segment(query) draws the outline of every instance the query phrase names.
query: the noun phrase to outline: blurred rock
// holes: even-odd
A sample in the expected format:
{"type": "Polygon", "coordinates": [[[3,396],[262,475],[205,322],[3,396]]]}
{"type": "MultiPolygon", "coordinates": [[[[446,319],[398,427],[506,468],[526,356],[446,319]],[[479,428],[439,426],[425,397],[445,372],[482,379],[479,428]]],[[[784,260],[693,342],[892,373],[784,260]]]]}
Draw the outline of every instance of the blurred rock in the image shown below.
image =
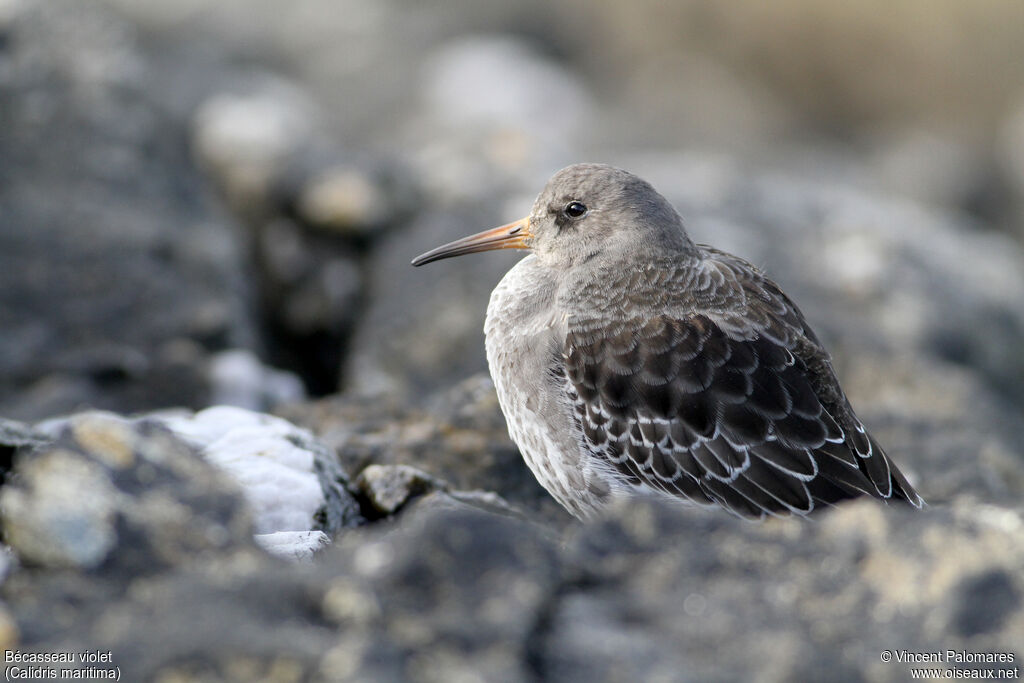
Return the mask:
{"type": "Polygon", "coordinates": [[[283,182],[282,194],[285,201],[293,206],[291,210],[303,224],[336,236],[357,246],[368,247],[384,233],[402,224],[417,211],[419,195],[409,171],[396,165],[382,162],[372,163],[348,161],[344,163],[337,159],[304,158],[297,161],[283,182]]]}
{"type": "Polygon", "coordinates": [[[127,421],[112,414],[88,413],[49,425],[55,440],[19,457],[12,481],[4,486],[0,498],[4,536],[21,561],[41,567],[112,571],[129,574],[150,573],[185,562],[191,555],[251,546],[252,521],[235,485],[228,477],[201,460],[195,450],[154,420],[127,421]]]}
{"type": "Polygon", "coordinates": [[[23,423],[0,417],[0,481],[4,480],[11,468],[13,455],[20,448],[28,448],[46,443],[47,437],[23,423]]]}
{"type": "Polygon", "coordinates": [[[334,453],[306,431],[276,417],[227,406],[216,406],[191,415],[155,416],[198,450],[206,460],[230,475],[240,485],[253,511],[255,531],[259,534],[315,530],[333,534],[343,528],[357,525],[363,521],[356,503],[348,489],[349,479],[334,453]]]}
{"type": "Polygon", "coordinates": [[[295,374],[265,366],[253,352],[243,349],[234,349],[220,352],[211,356],[208,369],[211,387],[211,403],[215,405],[229,405],[256,411],[264,410],[281,403],[297,401],[306,398],[305,390],[301,381],[295,374]]]}
{"type": "Polygon", "coordinates": [[[1024,238],[1024,93],[1021,93],[1000,127],[998,154],[997,160],[1012,189],[1014,203],[1011,224],[1018,238],[1024,238]]]}
{"type": "MultiPolygon", "coordinates": [[[[266,550],[306,562],[285,565],[251,545],[251,523],[234,485],[153,418],[131,422],[93,413],[63,423],[57,443],[20,455],[16,479],[2,493],[3,524],[17,561],[0,588],[9,616],[8,639],[24,652],[108,648],[125,681],[176,677],[209,680],[451,680],[463,675],[492,680],[771,680],[904,681],[908,665],[878,660],[883,649],[1007,652],[1019,658],[1024,635],[1023,583],[1024,527],[1019,460],[1010,503],[980,503],[958,493],[919,512],[860,499],[823,512],[813,520],[774,520],[758,525],[723,514],[672,508],[642,499],[611,508],[595,523],[570,523],[561,535],[520,516],[493,494],[451,491],[431,474],[398,465],[371,465],[363,470],[359,486],[390,520],[347,530],[329,547],[322,532],[279,532],[258,537],[266,550]]],[[[482,433],[494,419],[484,382],[430,400],[434,411],[448,410],[447,447],[482,433]]],[[[196,443],[211,436],[237,409],[219,408],[178,423],[196,443]]],[[[379,412],[369,417],[412,433],[417,427],[379,412]]],[[[323,403],[293,407],[295,412],[327,410],[323,403]]],[[[254,425],[273,428],[283,423],[261,416],[254,425]]],[[[335,422],[335,430],[353,419],[352,408],[335,422]]],[[[378,440],[379,451],[386,454],[390,440],[378,440]]]]}
{"type": "Polygon", "coordinates": [[[279,78],[264,76],[258,83],[243,93],[225,93],[211,97],[201,105],[195,115],[192,132],[194,153],[214,177],[236,210],[246,213],[265,206],[274,197],[273,188],[293,156],[308,143],[318,127],[316,107],[299,88],[279,78]]]}
{"type": "Polygon", "coordinates": [[[337,390],[343,380],[343,360],[365,296],[363,254],[380,236],[405,221],[415,210],[416,191],[408,173],[395,164],[358,159],[340,150],[324,128],[323,117],[312,99],[299,85],[265,73],[203,103],[193,119],[193,148],[249,231],[247,239],[253,264],[266,344],[271,362],[299,373],[309,391],[318,396],[337,390]]]}
{"type": "Polygon", "coordinates": [[[998,169],[992,159],[977,147],[955,139],[920,130],[887,135],[877,134],[872,141],[873,147],[869,168],[876,186],[926,205],[963,210],[983,219],[999,219],[1006,207],[992,205],[1004,201],[999,195],[998,169]]]}
{"type": "MultiPolygon", "coordinates": [[[[757,526],[723,516],[690,516],[643,503],[617,509],[605,522],[582,528],[569,552],[580,589],[566,588],[549,614],[537,659],[541,678],[571,681],[654,680],[747,680],[756,674],[764,680],[904,681],[909,677],[908,664],[879,661],[882,651],[897,649],[924,653],[941,649],[1013,653],[1019,661],[1024,622],[1018,605],[989,621],[984,636],[963,632],[964,619],[980,618],[984,600],[960,612],[970,594],[1015,595],[1021,590],[1019,564],[1024,547],[1024,525],[1018,510],[967,505],[916,513],[863,500],[824,514],[816,525],[790,519],[757,526]]],[[[991,668],[993,664],[949,664],[947,668],[991,668]]]]}
{"type": "Polygon", "coordinates": [[[314,233],[290,219],[278,218],[256,226],[255,258],[258,268],[256,272],[269,357],[274,365],[289,369],[301,377],[308,392],[313,395],[324,395],[338,390],[342,382],[344,361],[365,294],[364,270],[357,252],[328,235],[314,233]]]}
{"type": "MultiPolygon", "coordinates": [[[[566,525],[572,519],[538,484],[509,438],[492,383],[486,375],[476,375],[421,402],[424,406],[416,406],[397,395],[348,395],[278,408],[279,413],[287,419],[311,430],[338,455],[343,468],[354,476],[360,476],[371,466],[369,482],[363,477],[365,488],[376,479],[396,488],[397,493],[386,498],[399,502],[406,501],[416,488],[434,490],[446,482],[461,495],[467,491],[481,490],[495,493],[513,505],[556,526],[566,525]],[[430,477],[421,484],[412,485],[421,477],[430,477]],[[416,469],[411,472],[404,468],[391,468],[397,465],[416,469]]],[[[379,503],[381,512],[388,514],[399,507],[395,502],[379,503]]]]}
{"type": "Polygon", "coordinates": [[[429,191],[446,201],[478,199],[510,179],[529,179],[563,163],[591,133],[596,117],[595,105],[584,83],[564,65],[548,58],[530,44],[507,34],[464,36],[444,44],[425,57],[419,81],[419,105],[415,107],[408,134],[418,141],[417,166],[429,191]]]}
{"type": "Polygon", "coordinates": [[[418,469],[405,465],[377,465],[373,464],[364,468],[354,482],[354,486],[368,506],[379,516],[393,515],[414,497],[438,490],[446,490],[447,486],[444,482],[418,469]]]}
{"type": "Polygon", "coordinates": [[[6,262],[0,278],[0,413],[30,420],[87,406],[125,410],[203,403],[210,389],[201,362],[212,349],[253,346],[255,333],[246,313],[248,294],[229,219],[218,212],[186,154],[181,123],[167,114],[150,82],[153,66],[131,26],[100,6],[88,3],[26,1],[7,5],[3,28],[0,107],[5,113],[0,139],[0,154],[5,161],[0,170],[0,235],[6,262]]]}
{"type": "Polygon", "coordinates": [[[329,545],[331,541],[330,537],[322,531],[280,531],[272,533],[258,534],[253,537],[257,544],[270,554],[295,561],[309,561],[321,550],[329,545]]]}
{"type": "MultiPolygon", "coordinates": [[[[405,230],[383,240],[372,257],[367,308],[353,340],[347,363],[348,388],[360,393],[392,392],[417,396],[454,383],[485,368],[483,328],[483,318],[490,292],[503,274],[518,258],[512,253],[498,253],[458,259],[415,269],[408,264],[418,254],[450,241],[508,221],[529,211],[525,201],[512,216],[502,215],[499,208],[490,216],[469,210],[429,210],[418,218],[405,230]]],[[[503,194],[495,189],[495,198],[503,194]]]]}

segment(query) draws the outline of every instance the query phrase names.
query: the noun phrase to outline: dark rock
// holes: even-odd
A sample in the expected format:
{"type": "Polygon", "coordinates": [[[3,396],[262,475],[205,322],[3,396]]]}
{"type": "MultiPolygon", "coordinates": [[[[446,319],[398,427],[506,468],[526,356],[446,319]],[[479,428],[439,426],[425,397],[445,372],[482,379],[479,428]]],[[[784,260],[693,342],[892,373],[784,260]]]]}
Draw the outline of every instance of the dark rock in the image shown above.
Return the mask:
{"type": "MultiPolygon", "coordinates": [[[[581,528],[569,552],[575,573],[551,607],[537,657],[541,679],[568,681],[641,680],[748,680],[755,673],[770,680],[904,681],[909,675],[908,664],[880,662],[882,651],[907,648],[911,652],[931,652],[939,648],[1020,655],[1020,607],[1012,608],[1013,617],[994,621],[990,632],[970,638],[958,626],[944,627],[929,616],[963,600],[956,586],[983,571],[1017,575],[1024,537],[1019,511],[965,505],[917,513],[861,500],[820,516],[818,523],[788,520],[756,525],[722,515],[694,515],[640,502],[614,510],[604,522],[581,528]]],[[[984,602],[968,607],[972,619],[985,620],[984,602]]]]}
{"type": "Polygon", "coordinates": [[[248,297],[230,221],[218,211],[188,157],[184,126],[162,108],[158,91],[151,86],[152,64],[131,25],[100,5],[72,2],[27,2],[5,9],[1,108],[6,113],[0,136],[0,202],[4,207],[0,233],[6,265],[0,279],[0,414],[32,420],[86,406],[133,411],[170,405],[201,405],[210,390],[202,362],[210,350],[254,345],[254,331],[245,311],[248,297]]]}
{"type": "MultiPolygon", "coordinates": [[[[112,663],[97,668],[119,667],[121,680],[290,681],[308,680],[322,655],[336,641],[332,625],[324,619],[315,600],[321,590],[299,566],[270,558],[259,552],[243,552],[228,556],[197,557],[188,565],[145,578],[122,574],[84,574],[68,572],[21,571],[5,583],[3,593],[17,621],[21,651],[86,650],[110,652],[112,663]]],[[[85,667],[77,663],[53,667],[72,669],[85,667]]]]}
{"type": "Polygon", "coordinates": [[[360,160],[337,148],[323,130],[323,118],[313,100],[298,86],[279,77],[263,76],[239,91],[212,96],[198,109],[192,126],[195,152],[250,233],[248,237],[270,361],[299,373],[311,393],[319,396],[337,391],[343,381],[344,358],[367,292],[362,257],[381,235],[401,224],[416,210],[416,193],[410,174],[396,164],[360,160]]]}
{"type": "Polygon", "coordinates": [[[552,541],[544,530],[520,520],[475,509],[439,491],[420,497],[391,522],[351,530],[310,564],[286,566],[263,554],[212,548],[145,575],[125,575],[114,562],[91,572],[22,566],[1,587],[25,651],[84,648],[110,649],[126,680],[149,680],[173,674],[225,681],[280,677],[289,680],[449,680],[470,674],[486,680],[751,680],[906,680],[908,664],[879,661],[883,650],[999,652],[1022,656],[1018,575],[1024,556],[1024,529],[1020,510],[965,503],[918,512],[861,501],[826,512],[816,521],[776,520],[763,524],[640,501],[613,509],[597,523],[577,526],[567,545],[552,541]],[[1005,602],[990,619],[993,599],[1005,602]]]}
{"type": "Polygon", "coordinates": [[[508,436],[491,380],[485,375],[475,375],[453,387],[423,400],[425,407],[410,407],[395,395],[359,395],[331,397],[312,403],[283,406],[278,411],[283,417],[312,431],[337,453],[343,468],[356,476],[370,465],[408,465],[446,481],[456,491],[480,490],[494,492],[516,507],[529,511],[556,525],[565,525],[571,518],[539,485],[508,436]]]}
{"type": "Polygon", "coordinates": [[[408,517],[391,533],[362,538],[357,535],[343,539],[328,561],[343,563],[342,575],[327,584],[323,599],[323,612],[338,625],[338,639],[324,657],[317,680],[451,680],[466,676],[487,680],[525,680],[533,674],[526,647],[559,575],[556,547],[523,523],[473,509],[428,509],[408,517]]]}
{"type": "Polygon", "coordinates": [[[1002,570],[994,570],[964,579],[958,587],[959,601],[955,606],[952,618],[952,626],[961,636],[968,638],[982,634],[997,632],[1004,628],[1007,619],[1019,613],[1021,608],[1021,589],[1013,576],[1002,570]]]}

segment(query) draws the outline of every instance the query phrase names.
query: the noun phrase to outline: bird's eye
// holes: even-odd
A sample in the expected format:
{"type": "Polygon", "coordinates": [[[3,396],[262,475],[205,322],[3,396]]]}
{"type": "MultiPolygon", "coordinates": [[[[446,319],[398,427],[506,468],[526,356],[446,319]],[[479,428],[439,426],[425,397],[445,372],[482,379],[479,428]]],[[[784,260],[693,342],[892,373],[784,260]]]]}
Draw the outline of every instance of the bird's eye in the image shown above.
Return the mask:
{"type": "Polygon", "coordinates": [[[588,212],[588,208],[582,203],[578,201],[571,201],[564,207],[563,212],[568,218],[577,219],[583,217],[588,212]]]}

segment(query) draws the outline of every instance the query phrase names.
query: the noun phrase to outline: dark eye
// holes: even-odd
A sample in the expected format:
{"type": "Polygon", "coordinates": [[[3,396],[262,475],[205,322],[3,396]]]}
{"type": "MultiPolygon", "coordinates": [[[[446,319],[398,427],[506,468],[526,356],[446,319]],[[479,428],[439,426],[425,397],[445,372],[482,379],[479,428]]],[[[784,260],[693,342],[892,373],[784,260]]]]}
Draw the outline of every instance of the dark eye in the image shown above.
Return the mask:
{"type": "Polygon", "coordinates": [[[568,218],[577,219],[583,217],[588,212],[588,208],[582,203],[578,201],[571,201],[564,207],[563,212],[568,218]]]}

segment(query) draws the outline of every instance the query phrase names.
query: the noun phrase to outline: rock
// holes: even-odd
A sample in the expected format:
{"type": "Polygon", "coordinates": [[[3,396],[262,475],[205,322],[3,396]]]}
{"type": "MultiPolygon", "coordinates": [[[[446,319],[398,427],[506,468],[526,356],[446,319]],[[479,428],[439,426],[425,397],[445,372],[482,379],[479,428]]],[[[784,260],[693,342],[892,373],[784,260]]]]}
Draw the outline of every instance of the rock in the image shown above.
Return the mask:
{"type": "Polygon", "coordinates": [[[532,45],[508,34],[463,36],[441,44],[426,57],[418,79],[420,103],[413,109],[418,115],[410,121],[411,134],[419,143],[415,160],[429,192],[447,202],[478,198],[513,179],[529,179],[561,165],[588,136],[598,115],[585,83],[564,64],[548,58],[532,45]]]}
{"type": "MultiPolygon", "coordinates": [[[[727,515],[700,514],[643,501],[609,510],[603,520],[575,527],[566,543],[558,543],[532,524],[465,506],[439,492],[422,497],[392,521],[351,531],[309,563],[285,566],[262,554],[228,562],[213,555],[195,557],[190,568],[169,569],[134,584],[132,591],[116,590],[120,580],[101,573],[57,573],[20,567],[1,589],[22,636],[21,650],[87,647],[111,648],[126,680],[148,680],[174,674],[233,680],[270,677],[270,670],[297,680],[451,680],[463,675],[489,680],[741,680],[906,680],[909,664],[879,660],[885,650],[1021,653],[1020,563],[1024,558],[1022,510],[962,502],[917,512],[861,500],[824,513],[816,521],[778,520],[756,525],[727,515]],[[52,605],[73,598],[75,607],[54,621],[52,605]]],[[[938,665],[967,670],[980,664],[944,662],[938,665]]]]}
{"type": "Polygon", "coordinates": [[[996,160],[1010,187],[1013,197],[1011,226],[1019,237],[1024,237],[1024,221],[1020,217],[1024,208],[1024,93],[1020,93],[1016,102],[1000,126],[996,160]]]}
{"type": "Polygon", "coordinates": [[[251,546],[252,520],[233,481],[203,461],[191,447],[153,419],[130,422],[111,414],[89,413],[73,417],[54,429],[54,442],[19,456],[13,480],[3,487],[0,500],[5,538],[21,561],[43,567],[114,571],[149,573],[183,562],[185,558],[199,553],[251,546]]]}
{"type": "Polygon", "coordinates": [[[963,142],[919,130],[913,130],[897,135],[877,136],[869,164],[878,186],[925,205],[947,208],[958,208],[990,220],[999,220],[999,215],[1006,207],[992,205],[1005,203],[996,165],[979,149],[963,142]]]}
{"type": "MultiPolygon", "coordinates": [[[[283,406],[278,410],[281,416],[313,431],[337,454],[345,470],[357,475],[369,467],[399,465],[410,466],[449,483],[454,491],[476,490],[493,492],[516,507],[530,512],[557,526],[567,524],[572,519],[538,484],[509,438],[492,383],[486,375],[475,375],[451,388],[423,400],[424,407],[411,407],[395,395],[356,395],[326,398],[312,403],[283,406]]],[[[405,470],[375,470],[395,476],[405,470]]]]}
{"type": "Polygon", "coordinates": [[[363,509],[369,508],[379,516],[393,515],[414,497],[438,490],[444,491],[448,488],[444,482],[418,469],[405,465],[369,465],[361,471],[354,484],[366,505],[363,509]]]}
{"type": "Polygon", "coordinates": [[[13,455],[20,448],[28,448],[40,445],[47,440],[45,436],[22,423],[0,417],[0,480],[6,477],[7,472],[11,469],[13,455]]]}
{"type": "Polygon", "coordinates": [[[213,354],[209,360],[208,373],[211,389],[211,404],[216,405],[229,405],[256,411],[265,410],[281,403],[292,402],[304,399],[306,395],[302,381],[293,373],[276,369],[263,364],[253,352],[243,349],[232,349],[213,354]]]}
{"type": "Polygon", "coordinates": [[[341,150],[324,130],[323,117],[314,101],[298,84],[266,74],[249,80],[245,88],[214,96],[201,105],[193,120],[194,151],[247,227],[270,361],[298,373],[311,393],[321,395],[336,391],[343,380],[343,359],[366,294],[364,254],[380,236],[404,222],[416,210],[416,191],[409,173],[401,165],[377,159],[370,161],[341,150]]]}
{"type": "Polygon", "coordinates": [[[209,390],[202,363],[210,350],[254,346],[254,328],[246,313],[249,297],[230,220],[211,202],[200,175],[188,160],[179,123],[162,106],[158,89],[151,86],[155,68],[132,26],[98,3],[9,2],[3,22],[3,68],[0,104],[6,118],[0,134],[0,152],[6,161],[0,182],[0,202],[4,207],[0,233],[8,263],[0,277],[0,414],[31,420],[88,406],[125,411],[204,403],[209,390]]]}
{"type": "MultiPolygon", "coordinates": [[[[64,457],[59,442],[69,430],[78,441],[86,438],[96,457],[114,459],[122,467],[137,467],[129,452],[135,443],[155,429],[167,430],[167,437],[180,447],[199,456],[235,485],[248,506],[256,541],[264,548],[290,558],[307,559],[339,531],[363,523],[358,503],[349,490],[349,480],[333,452],[305,431],[277,417],[228,406],[216,406],[193,414],[181,411],[156,413],[129,420],[111,414],[87,413],[46,421],[37,426],[39,433],[50,441],[45,450],[56,450],[56,455],[30,459],[27,465],[48,493],[35,496],[41,506],[54,505],[55,515],[72,525],[82,495],[72,493],[84,488],[98,491],[87,509],[94,518],[86,527],[100,531],[81,541],[93,543],[84,550],[103,558],[114,540],[108,532],[116,515],[116,494],[96,467],[64,457]],[[50,475],[56,466],[78,474],[63,479],[50,475]]],[[[15,504],[24,501],[14,488],[15,504]]],[[[47,516],[51,514],[40,508],[37,513],[47,516]]],[[[68,534],[77,533],[69,526],[68,534]]]]}
{"type": "MultiPolygon", "coordinates": [[[[747,680],[756,674],[770,680],[907,680],[910,665],[879,660],[884,651],[932,652],[938,649],[1012,653],[1020,660],[1021,610],[1011,605],[997,618],[986,620],[984,599],[961,612],[970,596],[1018,595],[1021,587],[1019,568],[1024,540],[1020,511],[965,504],[918,513],[865,500],[842,506],[819,517],[819,524],[787,520],[756,526],[721,515],[688,515],[642,502],[617,509],[602,523],[581,528],[570,551],[578,589],[565,587],[550,611],[536,657],[539,678],[569,681],[642,680],[747,680]],[[964,633],[963,625],[976,618],[992,625],[984,635],[964,633]]],[[[978,665],[948,664],[948,668],[973,668],[978,665]]]]}
{"type": "Polygon", "coordinates": [[[240,484],[253,511],[255,531],[258,535],[292,532],[322,531],[329,535],[363,522],[358,505],[348,490],[349,479],[333,452],[313,437],[310,433],[276,417],[227,406],[217,406],[192,415],[157,417],[170,429],[197,449],[207,461],[224,471],[240,484]]]}
{"type": "Polygon", "coordinates": [[[214,177],[231,202],[245,215],[249,215],[256,209],[266,210],[274,195],[273,190],[293,156],[309,143],[320,124],[316,106],[301,89],[282,79],[265,74],[240,92],[228,92],[211,97],[200,106],[193,121],[192,143],[195,154],[214,177]]]}
{"type": "Polygon", "coordinates": [[[558,580],[557,548],[526,525],[496,515],[475,510],[433,508],[408,518],[392,533],[366,538],[347,537],[332,552],[332,562],[343,562],[344,569],[323,594],[323,611],[338,628],[338,639],[323,657],[317,680],[503,680],[523,680],[533,673],[528,651],[542,610],[558,580]]]}
{"type": "Polygon", "coordinates": [[[321,550],[331,543],[330,537],[322,531],[279,531],[274,533],[256,534],[253,538],[259,546],[272,555],[298,561],[309,561],[321,550]]]}
{"type": "MultiPolygon", "coordinates": [[[[307,681],[323,655],[336,639],[331,627],[320,614],[316,600],[322,592],[302,564],[284,563],[261,552],[197,556],[185,565],[147,577],[119,574],[92,574],[26,571],[11,578],[2,589],[20,630],[20,651],[41,652],[57,647],[71,651],[111,652],[111,664],[92,664],[100,669],[117,667],[123,680],[307,681]]],[[[85,669],[86,663],[52,664],[58,679],[62,669],[85,669]]]]}

